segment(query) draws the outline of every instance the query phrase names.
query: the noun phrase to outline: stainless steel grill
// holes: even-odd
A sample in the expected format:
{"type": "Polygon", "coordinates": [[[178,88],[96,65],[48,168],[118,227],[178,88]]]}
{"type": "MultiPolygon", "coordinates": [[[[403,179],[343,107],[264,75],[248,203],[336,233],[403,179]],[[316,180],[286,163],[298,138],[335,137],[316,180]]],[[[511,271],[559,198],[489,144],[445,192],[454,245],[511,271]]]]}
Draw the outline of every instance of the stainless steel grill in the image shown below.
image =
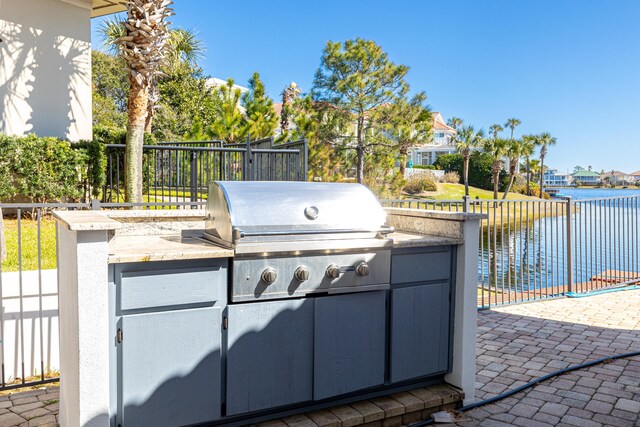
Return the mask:
{"type": "Polygon", "coordinates": [[[390,248],[393,242],[385,236],[393,230],[385,225],[386,215],[376,197],[364,186],[356,184],[296,182],[214,182],[209,189],[205,238],[223,246],[234,249],[231,302],[264,299],[298,297],[311,293],[325,292],[331,293],[386,289],[390,279],[390,248]]]}

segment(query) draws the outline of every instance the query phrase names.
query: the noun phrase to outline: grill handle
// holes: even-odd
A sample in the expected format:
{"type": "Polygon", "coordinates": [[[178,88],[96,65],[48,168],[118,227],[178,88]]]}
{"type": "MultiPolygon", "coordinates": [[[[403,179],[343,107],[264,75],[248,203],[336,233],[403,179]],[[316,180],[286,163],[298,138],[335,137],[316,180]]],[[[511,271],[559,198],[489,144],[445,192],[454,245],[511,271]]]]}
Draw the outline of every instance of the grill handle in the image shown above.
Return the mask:
{"type": "Polygon", "coordinates": [[[244,237],[265,236],[296,235],[306,235],[329,234],[365,233],[370,233],[374,232],[382,235],[386,235],[394,232],[394,228],[390,226],[385,225],[376,230],[350,229],[334,229],[312,230],[282,230],[260,231],[250,232],[244,231],[238,228],[233,228],[233,234],[234,242],[244,237]]]}

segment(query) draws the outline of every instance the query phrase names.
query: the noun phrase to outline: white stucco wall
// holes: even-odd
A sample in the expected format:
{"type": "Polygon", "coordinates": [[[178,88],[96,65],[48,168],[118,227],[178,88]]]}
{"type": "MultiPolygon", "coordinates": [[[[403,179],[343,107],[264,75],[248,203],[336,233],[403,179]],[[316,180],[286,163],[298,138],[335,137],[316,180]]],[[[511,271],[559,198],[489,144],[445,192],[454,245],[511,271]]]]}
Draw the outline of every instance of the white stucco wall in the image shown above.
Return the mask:
{"type": "Polygon", "coordinates": [[[0,4],[0,79],[0,133],[15,135],[34,133],[39,136],[57,136],[74,141],[91,138],[91,68],[90,45],[90,2],[86,0],[2,0],[0,4]]]}

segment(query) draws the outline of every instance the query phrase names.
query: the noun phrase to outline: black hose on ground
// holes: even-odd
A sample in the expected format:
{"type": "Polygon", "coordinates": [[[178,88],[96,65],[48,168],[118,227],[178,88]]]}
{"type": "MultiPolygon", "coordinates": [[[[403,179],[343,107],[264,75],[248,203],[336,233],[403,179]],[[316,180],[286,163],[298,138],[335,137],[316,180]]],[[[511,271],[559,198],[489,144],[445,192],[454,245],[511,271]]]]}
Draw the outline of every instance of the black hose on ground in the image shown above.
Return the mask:
{"type": "MultiPolygon", "coordinates": [[[[587,368],[599,364],[612,361],[618,359],[640,356],[640,351],[625,353],[601,358],[580,364],[571,366],[548,374],[533,380],[521,386],[491,398],[460,407],[457,411],[462,412],[468,411],[504,399],[531,387],[539,383],[560,375],[577,370],[587,368]]],[[[420,427],[430,425],[435,421],[431,418],[411,425],[408,427],[420,427]]]]}

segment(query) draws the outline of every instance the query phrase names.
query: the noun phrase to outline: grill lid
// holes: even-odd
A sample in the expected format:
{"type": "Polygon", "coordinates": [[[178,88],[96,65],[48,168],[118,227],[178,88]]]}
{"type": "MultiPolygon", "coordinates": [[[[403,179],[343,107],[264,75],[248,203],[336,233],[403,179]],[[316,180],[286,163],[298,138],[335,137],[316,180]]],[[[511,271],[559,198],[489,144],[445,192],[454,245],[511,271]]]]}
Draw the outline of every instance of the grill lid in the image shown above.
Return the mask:
{"type": "Polygon", "coordinates": [[[375,233],[389,230],[385,225],[386,215],[379,202],[370,190],[359,184],[303,182],[259,182],[253,181],[241,182],[217,181],[210,185],[207,204],[207,215],[205,236],[223,245],[231,246],[244,237],[304,236],[324,234],[347,233],[375,233]]]}

